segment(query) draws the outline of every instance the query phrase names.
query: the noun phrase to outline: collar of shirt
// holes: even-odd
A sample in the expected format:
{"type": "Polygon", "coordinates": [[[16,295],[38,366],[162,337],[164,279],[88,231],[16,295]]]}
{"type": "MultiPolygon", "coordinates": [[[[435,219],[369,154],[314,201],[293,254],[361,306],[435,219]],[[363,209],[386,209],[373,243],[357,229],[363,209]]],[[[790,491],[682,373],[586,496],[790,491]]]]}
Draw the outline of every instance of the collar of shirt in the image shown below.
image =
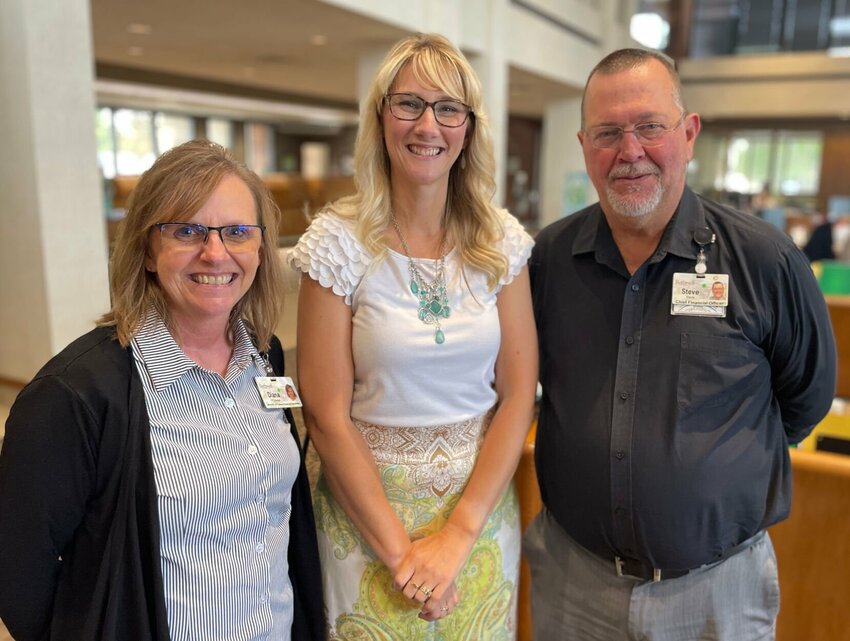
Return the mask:
{"type": "MultiPolygon", "coordinates": [[[[139,351],[151,378],[155,391],[161,392],[193,368],[203,369],[184,353],[175,340],[159,314],[155,309],[151,307],[133,340],[139,351]]],[[[256,361],[261,371],[265,371],[263,361],[252,340],[243,321],[239,318],[234,328],[234,347],[227,371],[227,380],[238,377],[249,367],[252,359],[256,361]]]]}
{"type": "MultiPolygon", "coordinates": [[[[694,230],[706,227],[705,214],[702,204],[696,194],[686,186],[679,204],[664,232],[654,256],[648,262],[657,262],[669,253],[695,260],[698,249],[693,237],[694,230]]],[[[598,262],[613,265],[622,261],[601,206],[597,205],[582,223],[574,241],[572,252],[574,256],[587,253],[595,253],[598,262]]]]}

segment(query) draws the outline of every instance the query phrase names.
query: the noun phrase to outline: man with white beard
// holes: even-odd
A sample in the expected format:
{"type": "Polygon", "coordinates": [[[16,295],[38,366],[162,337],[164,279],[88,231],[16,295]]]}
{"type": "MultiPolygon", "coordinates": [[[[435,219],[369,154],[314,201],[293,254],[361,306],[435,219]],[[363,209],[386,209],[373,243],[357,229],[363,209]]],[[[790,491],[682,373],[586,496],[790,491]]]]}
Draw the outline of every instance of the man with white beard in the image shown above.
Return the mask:
{"type": "Polygon", "coordinates": [[[702,198],[685,186],[686,171],[700,127],[699,115],[685,110],[675,67],[663,54],[627,48],[607,56],[591,73],[584,92],[579,140],[599,202],[541,231],[529,265],[539,340],[542,395],[535,457],[544,508],[526,532],[525,550],[532,570],[532,614],[535,640],[753,641],[774,638],[779,594],[775,556],[765,529],[789,515],[791,484],[788,445],[804,438],[829,409],[835,391],[836,353],[826,305],[805,257],[788,238],[764,222],[702,198]]]}

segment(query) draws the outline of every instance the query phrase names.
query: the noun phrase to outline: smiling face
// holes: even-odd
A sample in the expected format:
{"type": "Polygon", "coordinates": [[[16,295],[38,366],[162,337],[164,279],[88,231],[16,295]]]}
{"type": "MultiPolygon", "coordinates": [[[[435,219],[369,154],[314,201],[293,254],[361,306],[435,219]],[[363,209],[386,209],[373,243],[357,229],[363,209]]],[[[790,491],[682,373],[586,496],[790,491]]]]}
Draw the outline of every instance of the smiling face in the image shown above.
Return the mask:
{"type": "MultiPolygon", "coordinates": [[[[260,248],[250,252],[232,253],[224,246],[218,232],[210,231],[206,244],[185,246],[165,241],[157,228],[150,231],[150,244],[144,267],[154,273],[163,292],[175,327],[185,331],[220,323],[224,332],[231,310],[251,287],[260,263],[260,248]]],[[[224,177],[198,212],[188,220],[177,221],[214,226],[242,224],[258,224],[257,208],[251,191],[241,179],[232,174],[224,177]]]]}
{"type": "Polygon", "coordinates": [[[675,211],[684,189],[687,165],[692,156],[694,142],[700,127],[699,116],[687,113],[680,126],[664,135],[655,146],[643,146],[632,133],[625,133],[618,146],[602,149],[594,148],[587,133],[592,127],[603,125],[617,126],[630,130],[640,123],[655,122],[672,129],[680,118],[681,110],[675,99],[675,85],[666,68],[657,60],[650,60],[635,68],[613,73],[598,73],[591,78],[586,89],[584,104],[585,127],[578,135],[582,147],[588,173],[597,191],[603,210],[608,217],[636,218],[653,217],[665,224],[675,211]]]}
{"type": "Polygon", "coordinates": [[[723,283],[719,281],[715,281],[711,286],[712,298],[719,300],[723,298],[725,293],[725,287],[723,283]]]}
{"type": "MultiPolygon", "coordinates": [[[[448,183],[449,173],[464,147],[469,120],[459,127],[452,128],[438,124],[430,107],[426,109],[419,119],[412,121],[399,120],[391,114],[385,102],[381,114],[384,141],[391,166],[391,178],[394,189],[434,185],[445,187],[448,183]]],[[[423,86],[414,76],[409,66],[405,66],[397,75],[389,93],[411,93],[428,102],[440,100],[459,100],[459,98],[436,88],[423,86]]]]}

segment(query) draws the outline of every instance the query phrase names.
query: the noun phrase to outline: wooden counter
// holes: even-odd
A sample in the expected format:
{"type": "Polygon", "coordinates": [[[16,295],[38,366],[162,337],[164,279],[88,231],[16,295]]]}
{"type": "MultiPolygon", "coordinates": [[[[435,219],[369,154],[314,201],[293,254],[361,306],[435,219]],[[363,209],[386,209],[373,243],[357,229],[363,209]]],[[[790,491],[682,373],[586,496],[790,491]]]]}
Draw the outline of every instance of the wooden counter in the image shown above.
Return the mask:
{"type": "Polygon", "coordinates": [[[838,369],[837,396],[850,399],[850,296],[825,296],[833,327],[838,355],[838,369]]]}
{"type": "MultiPolygon", "coordinates": [[[[777,641],[850,641],[850,615],[848,611],[850,600],[850,457],[820,452],[809,452],[791,449],[790,453],[794,477],[792,510],[789,519],[769,529],[775,547],[780,578],[781,604],[777,627],[777,641]]],[[[530,433],[516,476],[523,530],[541,507],[533,460],[534,444],[530,433]]],[[[518,620],[518,641],[532,641],[530,585],[530,576],[523,560],[519,587],[518,620]]]]}

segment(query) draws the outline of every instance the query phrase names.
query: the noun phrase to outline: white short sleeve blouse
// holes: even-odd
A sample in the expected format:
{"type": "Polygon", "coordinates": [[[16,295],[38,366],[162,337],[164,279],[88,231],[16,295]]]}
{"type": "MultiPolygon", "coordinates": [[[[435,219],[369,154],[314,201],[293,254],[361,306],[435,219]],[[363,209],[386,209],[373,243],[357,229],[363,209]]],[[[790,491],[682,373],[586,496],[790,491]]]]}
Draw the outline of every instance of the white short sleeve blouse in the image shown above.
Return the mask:
{"type": "MultiPolygon", "coordinates": [[[[352,311],[352,350],[354,366],[354,385],[351,415],[354,419],[385,426],[431,426],[458,422],[486,412],[497,400],[494,384],[494,368],[500,345],[500,328],[496,303],[498,291],[519,273],[528,260],[534,242],[512,215],[503,210],[500,214],[505,233],[499,244],[508,261],[508,271],[494,290],[488,290],[486,274],[468,266],[462,275],[455,249],[446,256],[445,266],[450,317],[441,321],[445,343],[435,343],[435,327],[418,320],[418,298],[411,292],[407,257],[389,249],[386,260],[376,261],[355,237],[353,222],[327,212],[316,218],[289,255],[290,264],[346,300],[352,311]]],[[[425,280],[431,282],[435,276],[436,260],[414,259],[425,280]]]]}

